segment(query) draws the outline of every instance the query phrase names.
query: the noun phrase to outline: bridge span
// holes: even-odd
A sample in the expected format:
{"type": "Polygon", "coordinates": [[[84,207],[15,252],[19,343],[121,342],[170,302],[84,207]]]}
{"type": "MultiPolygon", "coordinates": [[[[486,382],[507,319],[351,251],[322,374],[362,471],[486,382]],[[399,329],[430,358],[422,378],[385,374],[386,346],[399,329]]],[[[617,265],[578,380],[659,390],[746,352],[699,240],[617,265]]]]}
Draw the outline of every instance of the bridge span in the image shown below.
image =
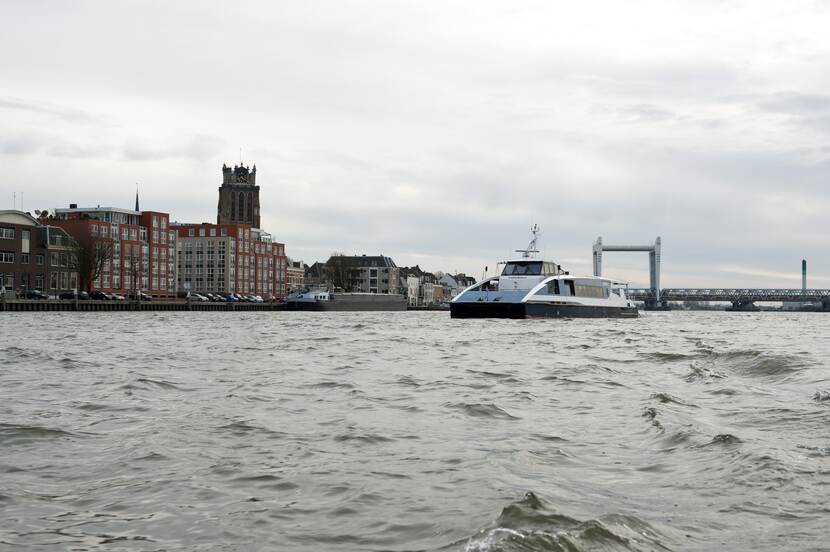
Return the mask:
{"type": "Polygon", "coordinates": [[[632,300],[645,301],[647,308],[661,307],[665,308],[669,301],[681,302],[686,301],[711,302],[730,302],[735,310],[753,310],[755,302],[799,302],[821,304],[824,310],[830,310],[830,289],[788,289],[766,288],[664,288],[659,291],[658,296],[653,289],[629,289],[627,294],[632,300]]]}

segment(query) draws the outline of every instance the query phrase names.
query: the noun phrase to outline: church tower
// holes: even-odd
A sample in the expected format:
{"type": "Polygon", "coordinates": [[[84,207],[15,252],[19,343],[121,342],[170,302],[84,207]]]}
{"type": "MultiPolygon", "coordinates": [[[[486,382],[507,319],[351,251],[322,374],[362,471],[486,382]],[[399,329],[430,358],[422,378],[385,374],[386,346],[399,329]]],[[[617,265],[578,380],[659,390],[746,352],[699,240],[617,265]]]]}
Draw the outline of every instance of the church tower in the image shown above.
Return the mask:
{"type": "Polygon", "coordinates": [[[249,171],[248,167],[241,165],[231,168],[223,164],[222,170],[223,174],[223,182],[219,189],[217,224],[246,224],[256,228],[260,228],[260,211],[259,188],[256,184],[256,165],[249,171]]]}

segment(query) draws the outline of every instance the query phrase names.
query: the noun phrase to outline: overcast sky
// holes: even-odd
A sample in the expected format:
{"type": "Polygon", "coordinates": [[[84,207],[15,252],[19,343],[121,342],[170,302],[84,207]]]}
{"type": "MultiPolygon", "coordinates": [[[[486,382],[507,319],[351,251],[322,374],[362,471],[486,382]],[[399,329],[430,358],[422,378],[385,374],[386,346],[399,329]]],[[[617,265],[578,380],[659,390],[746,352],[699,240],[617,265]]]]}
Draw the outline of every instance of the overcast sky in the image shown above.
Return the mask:
{"type": "MultiPolygon", "coordinates": [[[[801,257],[808,258],[811,286],[830,288],[830,2],[705,1],[669,2],[444,1],[142,2],[1,0],[0,9],[0,208],[12,208],[13,192],[23,192],[24,211],[77,204],[130,207],[139,181],[142,208],[169,212],[178,222],[214,221],[223,163],[257,164],[264,228],[286,243],[289,256],[311,263],[335,251],[391,255],[398,264],[477,275],[527,243],[532,222],[542,226],[540,249],[575,273],[590,273],[591,245],[600,234],[606,243],[648,243],[663,236],[663,286],[799,286],[801,257]]],[[[647,254],[607,253],[604,274],[647,285],[647,254]]]]}

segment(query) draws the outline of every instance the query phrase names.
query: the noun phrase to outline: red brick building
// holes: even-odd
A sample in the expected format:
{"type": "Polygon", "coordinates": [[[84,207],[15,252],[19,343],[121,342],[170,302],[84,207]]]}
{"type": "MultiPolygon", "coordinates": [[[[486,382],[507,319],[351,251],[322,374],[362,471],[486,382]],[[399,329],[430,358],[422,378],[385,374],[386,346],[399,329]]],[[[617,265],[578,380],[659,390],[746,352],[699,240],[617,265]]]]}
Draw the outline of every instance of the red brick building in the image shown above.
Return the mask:
{"type": "Polygon", "coordinates": [[[74,267],[74,244],[71,237],[61,228],[47,224],[51,221],[41,221],[22,211],[0,211],[0,286],[4,287],[7,293],[13,293],[19,296],[26,290],[39,290],[53,297],[77,288],[77,273],[74,267]]]}
{"type": "Polygon", "coordinates": [[[245,224],[172,224],[177,234],[178,287],[180,291],[231,293],[258,295],[267,300],[284,298],[286,292],[286,271],[287,263],[284,244],[275,242],[268,233],[245,224]]]}
{"type": "Polygon", "coordinates": [[[156,211],[141,211],[107,207],[79,208],[73,204],[67,209],[56,209],[54,217],[48,223],[61,228],[78,240],[90,237],[112,240],[113,247],[111,257],[105,262],[102,272],[92,285],[92,289],[112,293],[126,293],[141,291],[158,298],[176,298],[176,233],[169,228],[169,214],[156,211]]]}

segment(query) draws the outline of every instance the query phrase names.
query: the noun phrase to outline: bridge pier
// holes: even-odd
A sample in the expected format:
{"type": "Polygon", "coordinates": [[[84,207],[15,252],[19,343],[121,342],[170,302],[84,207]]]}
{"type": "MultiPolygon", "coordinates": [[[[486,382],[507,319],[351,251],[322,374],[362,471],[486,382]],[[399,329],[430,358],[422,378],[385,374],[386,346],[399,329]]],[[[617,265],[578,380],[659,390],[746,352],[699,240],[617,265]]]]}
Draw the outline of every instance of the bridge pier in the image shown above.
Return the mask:
{"type": "Polygon", "coordinates": [[[666,301],[653,299],[649,299],[644,302],[644,310],[649,311],[668,311],[672,309],[666,301]]]}
{"type": "Polygon", "coordinates": [[[727,311],[738,312],[755,312],[760,311],[760,308],[756,306],[752,300],[741,299],[741,300],[732,301],[732,307],[726,309],[727,311]]]}

